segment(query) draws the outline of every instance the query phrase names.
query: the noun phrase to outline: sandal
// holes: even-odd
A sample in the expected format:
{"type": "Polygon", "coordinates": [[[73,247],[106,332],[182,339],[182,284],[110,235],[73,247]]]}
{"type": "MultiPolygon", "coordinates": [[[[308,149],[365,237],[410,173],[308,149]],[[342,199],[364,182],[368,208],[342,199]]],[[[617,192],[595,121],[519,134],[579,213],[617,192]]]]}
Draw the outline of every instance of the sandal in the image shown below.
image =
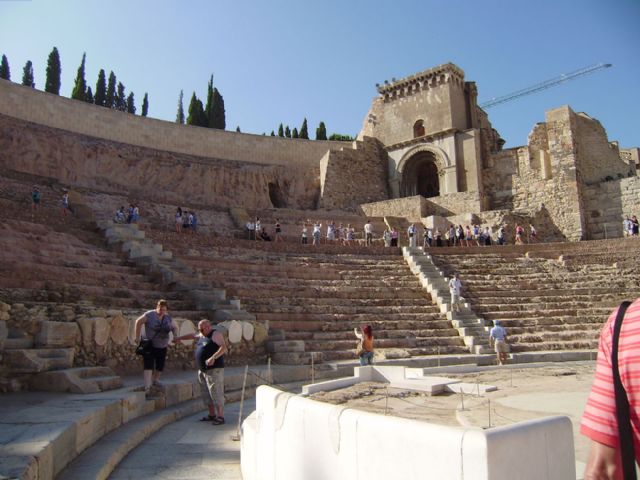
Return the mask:
{"type": "Polygon", "coordinates": [[[217,416],[213,418],[212,423],[214,425],[220,425],[225,424],[225,420],[224,417],[217,417],[217,416]]]}
{"type": "Polygon", "coordinates": [[[213,421],[217,418],[214,416],[208,415],[201,418],[200,417],[200,421],[205,422],[209,421],[213,421]]]}

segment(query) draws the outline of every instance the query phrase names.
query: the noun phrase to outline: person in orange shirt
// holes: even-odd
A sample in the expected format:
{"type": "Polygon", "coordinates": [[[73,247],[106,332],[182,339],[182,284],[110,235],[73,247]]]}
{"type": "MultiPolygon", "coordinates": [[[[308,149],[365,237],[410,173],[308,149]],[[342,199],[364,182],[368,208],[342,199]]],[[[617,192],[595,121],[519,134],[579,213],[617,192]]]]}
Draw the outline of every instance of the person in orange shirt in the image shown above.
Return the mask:
{"type": "Polygon", "coordinates": [[[359,329],[354,327],[354,333],[358,339],[360,339],[362,346],[362,352],[359,357],[360,364],[361,366],[372,365],[373,363],[374,349],[374,338],[372,334],[372,329],[370,325],[366,325],[359,329]]]}

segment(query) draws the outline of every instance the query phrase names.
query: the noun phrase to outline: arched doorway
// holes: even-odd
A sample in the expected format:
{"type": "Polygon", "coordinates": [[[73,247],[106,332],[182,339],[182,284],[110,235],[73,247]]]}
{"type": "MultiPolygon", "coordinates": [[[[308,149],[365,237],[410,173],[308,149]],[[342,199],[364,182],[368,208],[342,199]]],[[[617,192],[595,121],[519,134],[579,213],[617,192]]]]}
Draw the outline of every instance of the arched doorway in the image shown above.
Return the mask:
{"type": "Polygon", "coordinates": [[[403,197],[418,195],[426,197],[434,197],[440,195],[440,187],[438,167],[434,153],[427,151],[422,151],[417,153],[408,160],[402,174],[402,182],[400,195],[403,197]]]}

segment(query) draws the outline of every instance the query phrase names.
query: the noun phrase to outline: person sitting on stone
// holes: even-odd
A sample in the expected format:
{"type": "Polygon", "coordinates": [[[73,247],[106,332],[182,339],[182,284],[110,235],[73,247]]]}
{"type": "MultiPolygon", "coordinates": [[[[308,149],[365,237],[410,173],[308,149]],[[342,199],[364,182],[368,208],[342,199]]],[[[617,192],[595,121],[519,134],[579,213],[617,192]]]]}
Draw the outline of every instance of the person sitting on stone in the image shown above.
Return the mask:
{"type": "Polygon", "coordinates": [[[495,350],[498,364],[503,365],[506,363],[509,347],[506,340],[507,338],[507,334],[505,328],[501,326],[501,322],[498,320],[494,320],[494,327],[490,331],[490,344],[495,350]]]}
{"type": "Polygon", "coordinates": [[[263,241],[269,241],[269,243],[272,239],[271,238],[266,231],[266,227],[262,227],[262,228],[259,235],[259,239],[263,241]]]}
{"type": "Polygon", "coordinates": [[[114,223],[118,223],[121,224],[126,223],[126,219],[125,208],[126,207],[122,206],[116,211],[114,218],[114,223]]]}

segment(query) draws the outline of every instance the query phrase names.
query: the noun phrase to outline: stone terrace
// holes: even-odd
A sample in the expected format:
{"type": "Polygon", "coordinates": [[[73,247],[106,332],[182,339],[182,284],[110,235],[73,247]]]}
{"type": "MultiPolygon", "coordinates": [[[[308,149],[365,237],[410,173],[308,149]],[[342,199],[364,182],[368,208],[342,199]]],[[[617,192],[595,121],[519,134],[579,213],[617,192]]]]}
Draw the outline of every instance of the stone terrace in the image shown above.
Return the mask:
{"type": "Polygon", "coordinates": [[[624,299],[632,299],[640,295],[640,280],[637,275],[639,261],[632,253],[638,251],[640,239],[616,239],[575,243],[558,243],[517,246],[431,249],[430,253],[435,263],[448,275],[459,271],[463,286],[463,295],[475,313],[487,320],[500,320],[507,329],[513,352],[548,350],[597,349],[599,331],[612,309],[624,299]]]}
{"type": "Polygon", "coordinates": [[[197,271],[204,281],[227,291],[227,295],[239,298],[243,307],[274,330],[283,330],[284,336],[272,340],[273,361],[281,363],[309,362],[312,351],[316,362],[354,358],[355,339],[353,327],[370,323],[375,331],[377,351],[381,358],[395,358],[442,353],[468,353],[457,332],[419,284],[400,255],[380,247],[324,245],[316,247],[290,243],[256,242],[164,233],[147,231],[149,237],[162,235],[163,245],[197,271]]]}

